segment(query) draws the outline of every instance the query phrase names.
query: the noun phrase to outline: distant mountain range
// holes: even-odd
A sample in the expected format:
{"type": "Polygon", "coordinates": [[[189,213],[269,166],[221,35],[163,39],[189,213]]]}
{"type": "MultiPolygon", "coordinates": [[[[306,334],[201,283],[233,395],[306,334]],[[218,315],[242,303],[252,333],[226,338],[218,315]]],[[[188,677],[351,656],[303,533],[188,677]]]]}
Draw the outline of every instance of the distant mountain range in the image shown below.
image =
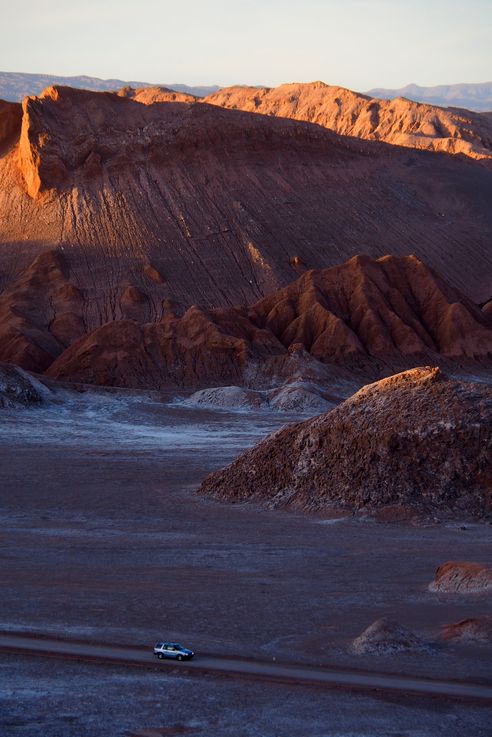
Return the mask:
{"type": "Polygon", "coordinates": [[[481,112],[492,111],[492,81],[483,83],[470,83],[424,87],[413,84],[397,89],[376,88],[369,90],[366,94],[372,97],[387,99],[398,97],[404,97],[419,102],[446,107],[458,107],[481,112]]]}
{"type": "MultiPolygon", "coordinates": [[[[44,74],[36,74],[0,72],[0,99],[11,101],[21,101],[26,95],[37,95],[48,86],[56,84],[97,91],[117,90],[127,86],[138,88],[159,86],[200,97],[205,97],[222,88],[218,85],[202,86],[190,86],[178,83],[167,83],[159,84],[137,81],[128,81],[117,79],[103,79],[81,75],[81,76],[68,77],[44,74]]],[[[419,102],[446,107],[458,107],[476,111],[492,111],[492,82],[479,83],[444,85],[432,87],[424,87],[412,84],[397,89],[375,88],[364,93],[372,97],[383,99],[403,97],[419,102]]]]}
{"type": "MultiPolygon", "coordinates": [[[[117,90],[126,86],[138,88],[155,86],[149,83],[136,81],[127,81],[116,79],[103,79],[86,76],[67,77],[43,74],[35,74],[4,72],[0,72],[0,99],[17,102],[29,95],[38,95],[47,87],[53,85],[64,85],[96,91],[102,91],[117,90]]],[[[206,86],[189,86],[182,84],[165,84],[164,86],[171,89],[200,97],[213,93],[219,89],[218,85],[206,86]]]]}

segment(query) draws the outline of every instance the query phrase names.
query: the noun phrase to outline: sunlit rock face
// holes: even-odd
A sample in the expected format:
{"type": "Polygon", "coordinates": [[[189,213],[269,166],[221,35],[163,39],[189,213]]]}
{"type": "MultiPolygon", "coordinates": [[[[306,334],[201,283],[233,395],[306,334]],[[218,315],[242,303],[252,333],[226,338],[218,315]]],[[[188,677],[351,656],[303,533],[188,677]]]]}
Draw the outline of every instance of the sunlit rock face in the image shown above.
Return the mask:
{"type": "Polygon", "coordinates": [[[492,451],[492,389],[484,385],[449,380],[436,368],[424,367],[398,374],[365,387],[331,411],[313,419],[287,427],[244,454],[227,468],[209,475],[200,487],[200,492],[225,501],[239,502],[249,500],[263,503],[269,507],[321,513],[342,509],[352,513],[374,514],[396,506],[405,509],[407,518],[412,516],[471,518],[485,519],[491,516],[492,479],[490,462],[492,451]]]}
{"type": "Polygon", "coordinates": [[[340,134],[371,140],[378,140],[400,146],[465,155],[477,159],[487,160],[492,159],[492,116],[488,113],[480,113],[467,110],[441,108],[434,105],[420,103],[401,97],[389,100],[376,99],[341,87],[316,82],[303,84],[285,84],[275,88],[238,86],[221,89],[207,97],[206,101],[220,106],[316,123],[340,134]]]}
{"type": "Polygon", "coordinates": [[[121,316],[120,295],[130,286],[147,295],[149,321],[158,321],[163,313],[162,301],[170,299],[183,311],[194,303],[207,308],[251,304],[292,281],[306,270],[333,266],[363,251],[376,259],[386,253],[404,256],[413,252],[478,303],[490,298],[490,265],[492,172],[480,163],[459,157],[412,150],[338,134],[312,123],[220,107],[157,89],[102,93],[54,86],[20,104],[0,104],[0,290],[9,287],[42,251],[63,249],[78,288],[89,292],[85,314],[89,330],[121,316]]]}
{"type": "Polygon", "coordinates": [[[34,371],[49,371],[55,377],[121,386],[159,387],[167,383],[197,387],[225,384],[282,383],[287,377],[307,375],[315,363],[360,369],[367,378],[440,358],[462,361],[487,361],[490,355],[490,314],[475,307],[464,294],[482,301],[490,297],[490,264],[492,172],[475,162],[342,137],[318,125],[175,98],[166,90],[99,93],[56,86],[47,88],[40,96],[0,105],[0,358],[34,371]],[[292,350],[298,344],[307,360],[292,373],[292,350]]]}

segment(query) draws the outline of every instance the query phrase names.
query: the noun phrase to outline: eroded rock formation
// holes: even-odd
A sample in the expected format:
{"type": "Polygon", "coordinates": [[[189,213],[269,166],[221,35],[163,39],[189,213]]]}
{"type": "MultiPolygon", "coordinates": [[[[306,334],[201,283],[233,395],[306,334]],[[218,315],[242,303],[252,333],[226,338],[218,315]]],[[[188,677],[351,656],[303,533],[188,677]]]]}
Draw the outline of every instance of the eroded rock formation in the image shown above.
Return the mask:
{"type": "Polygon", "coordinates": [[[148,305],[139,292],[126,292],[125,308],[134,319],[109,323],[76,341],[53,362],[48,371],[51,377],[108,385],[157,387],[169,383],[191,386],[208,386],[219,384],[267,385],[277,378],[285,379],[294,376],[310,376],[327,379],[326,366],[362,371],[367,375],[377,376],[403,366],[414,365],[417,360],[490,361],[492,357],[492,327],[479,308],[450,287],[414,257],[403,258],[385,257],[376,261],[366,257],[356,257],[340,267],[306,273],[290,285],[247,308],[205,310],[194,306],[181,317],[169,311],[156,323],[139,324],[138,314],[144,315],[148,305]]]}
{"type": "Polygon", "coordinates": [[[34,261],[0,296],[0,361],[14,363],[26,369],[41,372],[48,368],[56,357],[77,338],[86,332],[84,317],[86,307],[83,293],[70,281],[69,268],[61,251],[48,251],[39,255],[34,261]]]}

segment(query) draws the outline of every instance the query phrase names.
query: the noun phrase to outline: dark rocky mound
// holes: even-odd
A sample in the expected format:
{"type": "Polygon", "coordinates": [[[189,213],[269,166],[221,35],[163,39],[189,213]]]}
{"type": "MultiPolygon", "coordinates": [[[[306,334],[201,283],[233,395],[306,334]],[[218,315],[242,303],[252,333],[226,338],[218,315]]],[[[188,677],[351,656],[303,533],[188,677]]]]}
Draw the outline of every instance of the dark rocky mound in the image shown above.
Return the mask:
{"type": "MultiPolygon", "coordinates": [[[[79,291],[74,286],[70,292],[60,270],[53,270],[53,291],[45,289],[49,317],[56,314],[56,321],[49,324],[48,337],[53,332],[59,347],[63,339],[67,347],[48,368],[51,377],[88,383],[132,387],[158,387],[169,383],[190,386],[208,386],[218,384],[260,385],[278,377],[317,375],[320,380],[328,376],[322,365],[360,371],[366,376],[377,377],[425,361],[490,362],[492,358],[492,325],[479,308],[445,282],[415,257],[384,257],[376,261],[366,256],[358,256],[338,267],[307,272],[287,287],[271,294],[248,308],[221,308],[209,310],[193,306],[181,316],[174,313],[170,304],[159,322],[141,324],[149,314],[149,303],[139,290],[128,287],[120,297],[118,307],[130,319],[111,322],[87,335],[81,334],[85,317],[79,291]],[[60,301],[60,293],[71,298],[60,301]]],[[[3,359],[8,360],[11,343],[4,340],[3,359]]],[[[45,312],[38,305],[34,314],[37,322],[45,312]]],[[[28,360],[33,351],[30,347],[24,367],[35,368],[28,360]]],[[[10,360],[20,361],[18,349],[10,360]]]]}
{"type": "Polygon", "coordinates": [[[40,405],[44,400],[49,391],[44,385],[25,371],[15,366],[0,364],[0,408],[12,408],[22,406],[26,406],[40,405]]]}
{"type": "Polygon", "coordinates": [[[483,385],[447,380],[437,368],[419,368],[396,375],[365,387],[333,410],[316,418],[284,428],[241,456],[226,469],[210,474],[201,485],[200,492],[225,501],[240,502],[250,500],[277,507],[314,512],[325,512],[334,507],[356,512],[379,512],[390,507],[404,507],[414,514],[453,516],[461,518],[487,518],[492,514],[492,389],[483,385]]]}
{"type": "Polygon", "coordinates": [[[359,655],[392,655],[397,653],[416,652],[427,649],[429,647],[423,639],[398,623],[388,618],[382,618],[377,620],[372,624],[353,641],[351,649],[355,653],[359,655]]]}
{"type": "Polygon", "coordinates": [[[473,562],[451,561],[442,565],[437,569],[434,580],[429,585],[429,590],[435,592],[467,594],[479,593],[492,590],[492,569],[482,564],[473,562]]]}

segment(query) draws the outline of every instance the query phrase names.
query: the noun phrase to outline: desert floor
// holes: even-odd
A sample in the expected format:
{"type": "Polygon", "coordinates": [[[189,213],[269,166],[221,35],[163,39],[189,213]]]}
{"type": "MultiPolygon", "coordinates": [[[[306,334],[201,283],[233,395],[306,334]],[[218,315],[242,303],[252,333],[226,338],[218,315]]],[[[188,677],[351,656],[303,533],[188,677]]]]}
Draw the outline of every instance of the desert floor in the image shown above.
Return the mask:
{"type": "MultiPolygon", "coordinates": [[[[413,526],[383,525],[361,519],[326,520],[245,506],[224,506],[197,496],[194,491],[206,472],[222,466],[260,438],[296,416],[270,412],[232,412],[195,409],[141,394],[90,392],[39,408],[2,411],[0,418],[1,599],[0,628],[127,644],[153,644],[158,638],[176,640],[202,651],[474,681],[492,681],[492,647],[441,643],[439,627],[466,617],[492,613],[491,597],[431,594],[426,588],[438,565],[448,560],[471,560],[492,564],[492,526],[464,523],[413,526]],[[426,653],[362,658],[349,652],[350,641],[380,616],[390,616],[430,640],[426,653]]],[[[390,700],[342,692],[167,673],[8,655],[0,656],[0,730],[3,735],[60,737],[139,734],[168,735],[292,737],[331,735],[413,737],[490,734],[489,711],[476,705],[409,699],[390,700]]]]}

